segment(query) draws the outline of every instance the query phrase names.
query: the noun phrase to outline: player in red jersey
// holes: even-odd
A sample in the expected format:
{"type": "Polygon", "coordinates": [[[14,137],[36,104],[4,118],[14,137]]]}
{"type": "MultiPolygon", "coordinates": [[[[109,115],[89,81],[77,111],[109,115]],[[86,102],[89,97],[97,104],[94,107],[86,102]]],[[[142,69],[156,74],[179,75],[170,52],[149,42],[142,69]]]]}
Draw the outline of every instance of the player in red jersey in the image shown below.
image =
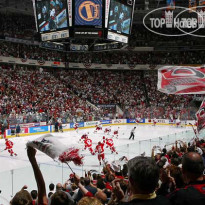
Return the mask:
{"type": "Polygon", "coordinates": [[[5,143],[6,147],[4,150],[8,150],[8,151],[10,154],[10,156],[14,156],[13,155],[17,156],[17,154],[13,152],[13,148],[12,150],[13,146],[13,142],[7,139],[5,139],[5,143]]]}
{"type": "Polygon", "coordinates": [[[114,138],[115,136],[117,140],[118,138],[119,128],[119,126],[117,130],[114,130],[113,135],[114,138]]]}
{"type": "Polygon", "coordinates": [[[88,134],[83,134],[79,140],[79,144],[81,142],[84,142],[85,139],[89,137],[88,136],[89,132],[88,134]]]}
{"type": "Polygon", "coordinates": [[[96,154],[93,152],[92,145],[92,140],[87,137],[86,137],[84,141],[84,145],[85,145],[84,149],[85,151],[88,147],[88,149],[92,155],[96,154]]]}
{"type": "Polygon", "coordinates": [[[113,139],[109,138],[103,138],[103,142],[106,144],[106,148],[110,148],[112,154],[113,153],[115,152],[117,154],[119,153],[115,151],[117,150],[115,149],[113,139]]]}
{"type": "Polygon", "coordinates": [[[98,142],[98,144],[95,149],[95,152],[99,153],[98,154],[98,159],[101,166],[101,159],[104,163],[105,158],[104,149],[104,143],[98,142]]]}
{"type": "Polygon", "coordinates": [[[97,125],[96,126],[96,131],[95,129],[94,133],[98,133],[96,132],[102,130],[102,123],[101,122],[97,125]]]}
{"type": "Polygon", "coordinates": [[[108,127],[110,128],[105,128],[104,134],[108,134],[109,135],[111,131],[111,126],[108,127]]]}

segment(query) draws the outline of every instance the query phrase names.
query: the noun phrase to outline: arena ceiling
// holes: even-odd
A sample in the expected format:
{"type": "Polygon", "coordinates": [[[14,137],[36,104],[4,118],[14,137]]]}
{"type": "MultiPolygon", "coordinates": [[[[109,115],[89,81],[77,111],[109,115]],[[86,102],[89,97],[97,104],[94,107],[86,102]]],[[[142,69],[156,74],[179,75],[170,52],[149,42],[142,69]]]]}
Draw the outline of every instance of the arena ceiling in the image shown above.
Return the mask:
{"type": "Polygon", "coordinates": [[[3,12],[11,11],[12,12],[24,13],[28,13],[33,15],[33,13],[32,0],[19,0],[21,1],[17,0],[0,0],[0,11],[3,12]]]}
{"type": "MultiPolygon", "coordinates": [[[[0,0],[0,12],[4,12],[8,11],[22,13],[26,13],[32,15],[33,15],[33,9],[32,0],[0,0]]],[[[166,0],[135,0],[135,11],[134,20],[137,20],[140,15],[144,15],[146,13],[150,10],[160,7],[166,6],[166,0]]],[[[177,6],[181,6],[188,7],[188,0],[177,0],[176,3],[177,6]]]]}

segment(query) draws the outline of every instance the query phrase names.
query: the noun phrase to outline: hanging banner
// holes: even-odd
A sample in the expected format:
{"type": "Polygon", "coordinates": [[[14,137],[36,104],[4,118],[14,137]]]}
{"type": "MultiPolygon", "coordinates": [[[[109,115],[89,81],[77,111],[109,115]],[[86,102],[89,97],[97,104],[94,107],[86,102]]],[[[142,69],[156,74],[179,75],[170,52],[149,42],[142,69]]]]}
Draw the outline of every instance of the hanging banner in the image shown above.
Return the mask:
{"type": "Polygon", "coordinates": [[[203,129],[205,128],[205,100],[203,100],[203,101],[197,113],[196,112],[197,124],[197,129],[198,133],[203,129]]]}
{"type": "Polygon", "coordinates": [[[180,66],[164,66],[158,70],[158,90],[164,93],[171,94],[205,94],[205,68],[201,67],[180,66]]]}

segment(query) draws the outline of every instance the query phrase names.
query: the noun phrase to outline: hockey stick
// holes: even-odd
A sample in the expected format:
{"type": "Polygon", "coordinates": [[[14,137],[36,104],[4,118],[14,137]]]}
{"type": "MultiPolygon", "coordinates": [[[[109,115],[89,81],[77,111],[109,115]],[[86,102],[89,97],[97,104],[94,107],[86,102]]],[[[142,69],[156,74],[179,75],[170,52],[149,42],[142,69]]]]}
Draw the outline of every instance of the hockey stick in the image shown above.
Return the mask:
{"type": "Polygon", "coordinates": [[[197,133],[197,132],[194,127],[192,123],[189,123],[189,125],[191,125],[196,137],[197,138],[198,138],[197,133]]]}
{"type": "Polygon", "coordinates": [[[0,151],[0,153],[4,151],[6,151],[6,149],[4,149],[0,151]]]}

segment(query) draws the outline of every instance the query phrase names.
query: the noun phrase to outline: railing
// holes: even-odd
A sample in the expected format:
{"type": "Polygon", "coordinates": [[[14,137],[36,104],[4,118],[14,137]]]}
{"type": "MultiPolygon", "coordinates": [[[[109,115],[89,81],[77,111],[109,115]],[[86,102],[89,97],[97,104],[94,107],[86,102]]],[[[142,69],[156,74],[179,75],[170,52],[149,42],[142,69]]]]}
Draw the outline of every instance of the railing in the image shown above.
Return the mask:
{"type": "MultiPolygon", "coordinates": [[[[105,155],[108,161],[111,162],[118,159],[123,156],[125,156],[129,159],[133,157],[137,156],[145,152],[145,156],[151,156],[151,151],[153,146],[157,146],[164,147],[164,145],[170,146],[170,147],[174,144],[176,140],[181,140],[185,142],[189,142],[194,136],[194,132],[190,129],[179,133],[172,134],[147,140],[135,141],[132,143],[116,147],[118,154],[111,154],[110,150],[106,149],[105,155]]],[[[8,171],[0,173],[0,188],[1,192],[0,197],[0,204],[2,204],[1,200],[5,201],[5,199],[10,200],[15,194],[18,191],[24,186],[22,185],[28,185],[28,191],[30,191],[37,188],[34,175],[31,166],[23,168],[8,171]]],[[[58,163],[53,161],[48,162],[39,164],[41,170],[46,184],[47,190],[50,183],[64,183],[68,179],[71,172],[67,165],[58,163]]],[[[85,170],[96,170],[97,172],[101,172],[102,168],[99,164],[96,156],[93,156],[89,154],[85,156],[85,166],[77,167],[72,164],[71,165],[74,172],[83,177],[85,170]]],[[[204,135],[205,132],[200,135],[205,136],[204,135]]],[[[29,164],[28,160],[25,164],[29,164]]]]}

